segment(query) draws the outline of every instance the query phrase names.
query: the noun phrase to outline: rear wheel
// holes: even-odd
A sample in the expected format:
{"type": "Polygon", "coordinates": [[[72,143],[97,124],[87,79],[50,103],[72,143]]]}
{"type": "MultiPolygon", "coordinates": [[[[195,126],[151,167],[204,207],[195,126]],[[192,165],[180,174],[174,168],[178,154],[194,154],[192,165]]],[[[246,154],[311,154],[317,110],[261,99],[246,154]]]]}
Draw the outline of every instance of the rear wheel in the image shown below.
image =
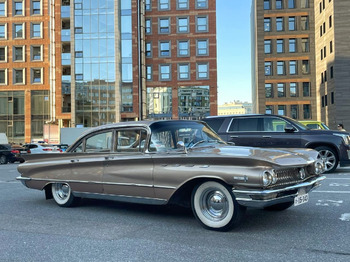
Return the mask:
{"type": "Polygon", "coordinates": [[[263,209],[270,211],[282,211],[287,209],[292,206],[293,206],[294,202],[285,202],[287,203],[282,203],[266,207],[263,209]]]}
{"type": "Polygon", "coordinates": [[[0,158],[0,164],[7,164],[8,162],[7,157],[5,155],[1,155],[0,158]]]}
{"type": "Polygon", "coordinates": [[[220,183],[212,181],[208,181],[196,186],[192,192],[191,203],[193,212],[196,218],[202,226],[208,229],[221,231],[225,231],[229,230],[238,224],[243,216],[246,208],[240,205],[239,205],[230,189],[226,186],[220,183]]]}
{"type": "Polygon", "coordinates": [[[325,165],[325,171],[326,173],[330,173],[334,171],[337,168],[339,161],[338,157],[336,153],[333,149],[326,146],[319,146],[321,147],[316,147],[315,150],[319,152],[318,159],[322,159],[324,161],[325,165]]]}
{"type": "Polygon", "coordinates": [[[77,200],[73,195],[70,187],[69,184],[65,183],[55,183],[53,184],[52,185],[52,194],[55,201],[59,206],[66,207],[74,206],[76,204],[77,200]]]}

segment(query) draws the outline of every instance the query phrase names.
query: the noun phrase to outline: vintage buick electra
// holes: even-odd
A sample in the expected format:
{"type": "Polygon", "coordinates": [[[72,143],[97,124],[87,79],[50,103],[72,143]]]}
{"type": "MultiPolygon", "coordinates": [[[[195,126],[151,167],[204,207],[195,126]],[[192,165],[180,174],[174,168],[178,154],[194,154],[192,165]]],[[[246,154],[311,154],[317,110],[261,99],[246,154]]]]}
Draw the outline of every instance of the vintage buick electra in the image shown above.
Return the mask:
{"type": "Polygon", "coordinates": [[[318,152],[311,149],[272,149],[234,146],[223,142],[217,134],[203,122],[179,120],[157,121],[126,122],[106,125],[91,129],[82,135],[63,154],[39,154],[25,156],[26,161],[17,168],[20,174],[18,178],[26,187],[45,191],[46,199],[53,198],[59,206],[66,207],[76,205],[80,198],[95,198],[156,205],[177,204],[191,207],[196,218],[203,227],[214,230],[225,231],[235,227],[242,219],[247,206],[272,210],[282,210],[308,202],[309,192],[319,186],[321,181],[326,178],[322,175],[325,167],[323,160],[318,157],[318,152]]]}

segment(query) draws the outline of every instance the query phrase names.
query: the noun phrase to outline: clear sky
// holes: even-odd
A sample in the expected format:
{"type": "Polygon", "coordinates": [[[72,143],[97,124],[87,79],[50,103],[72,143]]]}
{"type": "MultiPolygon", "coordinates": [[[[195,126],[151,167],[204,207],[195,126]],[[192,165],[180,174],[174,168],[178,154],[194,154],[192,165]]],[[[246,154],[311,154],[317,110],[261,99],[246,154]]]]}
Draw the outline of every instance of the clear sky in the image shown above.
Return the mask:
{"type": "Polygon", "coordinates": [[[218,104],[220,105],[226,102],[230,102],[236,100],[251,102],[251,57],[250,16],[251,0],[216,0],[217,4],[217,59],[218,81],[218,104]]]}

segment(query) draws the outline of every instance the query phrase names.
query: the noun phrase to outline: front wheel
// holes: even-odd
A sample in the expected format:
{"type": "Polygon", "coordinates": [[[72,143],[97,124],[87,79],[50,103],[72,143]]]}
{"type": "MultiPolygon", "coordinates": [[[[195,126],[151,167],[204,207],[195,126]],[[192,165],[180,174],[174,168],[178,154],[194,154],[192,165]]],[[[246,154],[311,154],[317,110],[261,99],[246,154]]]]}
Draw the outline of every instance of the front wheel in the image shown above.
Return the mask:
{"type": "Polygon", "coordinates": [[[56,183],[52,184],[52,194],[55,201],[59,206],[64,207],[68,207],[73,206],[76,204],[77,200],[78,199],[73,196],[71,189],[69,185],[65,183],[56,183]]]}
{"type": "Polygon", "coordinates": [[[220,183],[213,181],[207,181],[195,187],[192,193],[191,204],[194,215],[202,226],[208,229],[222,231],[228,231],[238,224],[242,218],[246,209],[244,206],[239,205],[230,189],[226,186],[220,183]]]}
{"type": "Polygon", "coordinates": [[[324,161],[325,165],[325,173],[329,173],[333,172],[337,168],[339,161],[338,157],[335,151],[331,148],[324,146],[319,146],[321,147],[316,147],[315,150],[319,152],[318,159],[322,159],[324,161]]]}
{"type": "Polygon", "coordinates": [[[7,164],[8,162],[7,157],[5,155],[1,155],[0,158],[0,164],[7,164]]]}

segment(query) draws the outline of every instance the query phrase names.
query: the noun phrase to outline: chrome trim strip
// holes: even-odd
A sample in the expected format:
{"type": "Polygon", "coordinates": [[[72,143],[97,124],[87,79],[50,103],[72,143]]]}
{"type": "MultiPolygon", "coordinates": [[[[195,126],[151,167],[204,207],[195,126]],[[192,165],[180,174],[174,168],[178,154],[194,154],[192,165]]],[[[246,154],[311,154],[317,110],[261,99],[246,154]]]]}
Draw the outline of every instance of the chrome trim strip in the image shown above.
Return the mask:
{"type": "Polygon", "coordinates": [[[36,181],[55,182],[77,183],[92,184],[112,185],[123,186],[130,186],[143,187],[152,188],[171,189],[176,189],[176,187],[168,186],[154,185],[146,184],[126,183],[121,183],[93,181],[73,180],[66,180],[52,179],[34,178],[22,177],[18,177],[17,180],[24,180],[28,181],[29,180],[36,181]]]}
{"type": "Polygon", "coordinates": [[[308,182],[304,182],[296,185],[286,187],[281,189],[269,190],[240,190],[232,189],[232,192],[235,193],[240,194],[259,195],[266,195],[276,193],[284,192],[286,191],[298,189],[302,187],[306,187],[311,186],[326,179],[325,175],[321,177],[315,178],[312,180],[308,182]]]}
{"type": "Polygon", "coordinates": [[[16,180],[25,181],[33,180],[31,178],[27,177],[18,176],[17,178],[16,176],[16,180]]]}
{"type": "Polygon", "coordinates": [[[135,203],[146,204],[163,205],[167,204],[168,201],[166,199],[152,198],[148,197],[132,196],[120,195],[104,194],[85,192],[79,192],[73,191],[73,195],[77,197],[88,198],[97,199],[110,200],[124,202],[135,203]]]}

